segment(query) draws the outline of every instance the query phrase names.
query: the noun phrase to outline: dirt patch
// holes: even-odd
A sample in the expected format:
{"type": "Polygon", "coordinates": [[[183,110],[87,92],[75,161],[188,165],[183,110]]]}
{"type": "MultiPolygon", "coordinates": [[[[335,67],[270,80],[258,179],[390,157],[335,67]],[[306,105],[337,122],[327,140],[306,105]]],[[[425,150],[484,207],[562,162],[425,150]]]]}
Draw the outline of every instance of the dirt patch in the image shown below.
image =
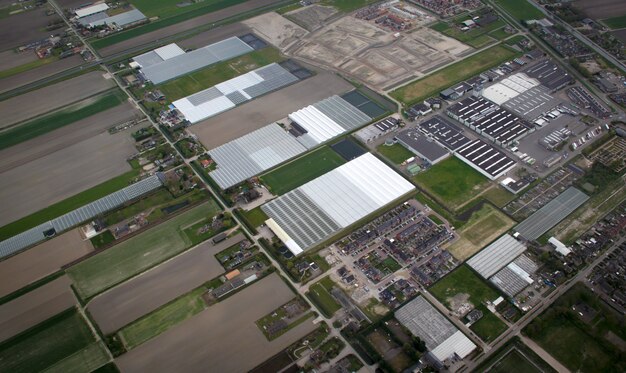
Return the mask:
{"type": "Polygon", "coordinates": [[[66,70],[80,65],[84,62],[81,56],[76,55],[46,64],[37,68],[20,73],[0,80],[0,93],[8,91],[36,81],[56,74],[66,70]]]}
{"type": "Polygon", "coordinates": [[[305,35],[308,34],[306,30],[275,12],[270,12],[245,21],[243,23],[252,28],[260,37],[282,50],[286,49],[305,35]]]}
{"type": "Polygon", "coordinates": [[[573,3],[575,7],[581,10],[590,17],[596,19],[604,19],[626,14],[626,3],[622,0],[578,0],[573,3]]]}
{"type": "Polygon", "coordinates": [[[626,43],[626,29],[620,29],[622,30],[613,31],[612,34],[617,38],[624,43],[626,43]]]}
{"type": "Polygon", "coordinates": [[[278,120],[285,118],[288,114],[333,95],[349,91],[353,87],[340,77],[328,72],[319,72],[317,75],[249,102],[219,115],[189,127],[190,131],[196,135],[207,149],[211,149],[244,135],[278,120]]]}
{"type": "Polygon", "coordinates": [[[0,341],[3,341],[22,332],[71,307],[75,304],[75,299],[70,288],[71,280],[65,275],[26,294],[1,306],[0,307],[0,341]]]}
{"type": "Polygon", "coordinates": [[[114,86],[114,81],[104,79],[102,72],[95,71],[55,84],[15,97],[0,102],[0,111],[3,115],[3,119],[0,128],[5,128],[11,125],[54,110],[78,101],[108,89],[114,86]]]}
{"type": "Polygon", "coordinates": [[[224,269],[213,255],[241,241],[245,238],[241,233],[231,238],[216,245],[209,240],[193,249],[186,252],[165,263],[106,292],[89,303],[88,308],[96,322],[104,334],[113,332],[156,309],[174,299],[188,292],[223,273],[224,269]]]}
{"type": "Polygon", "coordinates": [[[338,13],[337,9],[329,6],[313,5],[304,7],[285,14],[286,17],[291,19],[296,23],[302,26],[309,31],[314,31],[324,26],[325,21],[332,17],[334,15],[338,13]]]}
{"type": "Polygon", "coordinates": [[[116,363],[122,372],[141,372],[206,371],[207,366],[217,372],[240,372],[252,369],[317,327],[310,319],[290,330],[272,341],[268,341],[254,322],[296,296],[276,274],[272,274],[229,298],[205,310],[118,358],[116,363]]]}
{"type": "Polygon", "coordinates": [[[46,11],[47,7],[43,6],[38,9],[13,15],[2,19],[0,26],[0,51],[4,51],[10,49],[39,40],[44,39],[55,33],[62,33],[62,28],[51,31],[44,30],[48,24],[56,20],[61,20],[56,14],[51,16],[46,16],[46,11]]]}
{"type": "Polygon", "coordinates": [[[0,297],[7,295],[25,286],[57,271],[64,265],[73,261],[93,251],[93,247],[89,241],[83,241],[77,228],[34,247],[0,262],[0,297]]]}
{"type": "Polygon", "coordinates": [[[459,293],[454,296],[446,299],[447,302],[454,315],[458,317],[462,317],[475,307],[469,300],[470,297],[469,294],[463,293],[459,293]]]}

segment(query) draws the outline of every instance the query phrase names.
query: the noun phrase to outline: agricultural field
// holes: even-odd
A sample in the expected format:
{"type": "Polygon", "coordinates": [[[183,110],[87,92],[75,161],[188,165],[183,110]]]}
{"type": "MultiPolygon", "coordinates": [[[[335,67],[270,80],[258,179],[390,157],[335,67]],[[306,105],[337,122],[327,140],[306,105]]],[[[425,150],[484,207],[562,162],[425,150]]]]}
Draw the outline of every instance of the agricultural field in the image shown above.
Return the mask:
{"type": "Polygon", "coordinates": [[[516,19],[521,21],[522,20],[541,19],[545,17],[543,13],[531,4],[526,0],[495,0],[495,2],[503,8],[512,16],[516,19]]]}
{"type": "Polygon", "coordinates": [[[193,239],[183,232],[184,229],[203,221],[209,222],[210,217],[218,212],[219,208],[215,202],[209,201],[123,242],[70,268],[67,272],[72,279],[77,292],[83,299],[87,299],[183,251],[192,245],[193,239]]]}
{"type": "Polygon", "coordinates": [[[488,179],[456,157],[450,157],[414,177],[414,182],[434,197],[445,206],[453,211],[457,210],[483,192],[489,185],[488,179]]]}
{"type": "Polygon", "coordinates": [[[343,158],[329,147],[322,147],[274,170],[260,177],[262,182],[266,185],[272,194],[279,195],[283,194],[300,186],[338,167],[346,162],[343,158]]]}
{"type": "Polygon", "coordinates": [[[27,373],[51,369],[66,372],[69,365],[65,362],[71,362],[72,371],[90,371],[99,367],[108,362],[108,358],[101,345],[96,342],[94,337],[82,316],[73,308],[71,308],[0,344],[0,371],[9,372],[23,372],[27,373]]]}
{"type": "Polygon", "coordinates": [[[397,99],[407,105],[422,101],[457,83],[467,79],[484,71],[516,57],[519,53],[503,45],[497,45],[457,62],[423,78],[399,88],[391,92],[391,96],[397,99]]]}
{"type": "Polygon", "coordinates": [[[610,28],[613,29],[619,29],[626,28],[626,15],[622,16],[621,16],[605,19],[601,21],[610,28]]]}
{"type": "Polygon", "coordinates": [[[332,280],[327,276],[309,287],[307,295],[311,300],[320,310],[324,314],[328,317],[330,317],[341,308],[340,304],[334,299],[330,293],[333,286],[335,286],[332,280]]]}
{"type": "Polygon", "coordinates": [[[376,148],[377,152],[394,163],[399,165],[408,159],[415,156],[413,153],[400,144],[397,143],[390,146],[383,144],[376,148]]]}
{"type": "Polygon", "coordinates": [[[478,49],[496,41],[495,39],[501,39],[495,36],[491,37],[493,32],[496,35],[505,37],[509,35],[509,34],[503,31],[506,24],[503,20],[498,20],[484,27],[477,26],[470,30],[466,31],[460,30],[460,23],[471,16],[467,16],[458,17],[448,22],[442,21],[430,27],[433,29],[469,45],[474,48],[478,49]]]}

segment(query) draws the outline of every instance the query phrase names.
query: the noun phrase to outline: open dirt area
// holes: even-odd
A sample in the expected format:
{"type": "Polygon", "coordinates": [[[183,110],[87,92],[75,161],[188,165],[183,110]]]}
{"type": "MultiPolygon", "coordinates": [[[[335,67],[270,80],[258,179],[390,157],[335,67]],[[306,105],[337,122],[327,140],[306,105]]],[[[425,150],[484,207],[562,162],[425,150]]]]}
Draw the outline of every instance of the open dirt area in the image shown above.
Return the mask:
{"type": "Polygon", "coordinates": [[[283,51],[306,35],[307,31],[301,27],[275,12],[271,12],[250,19],[243,22],[245,24],[255,30],[255,32],[265,40],[283,51]]]}
{"type": "MultiPolygon", "coordinates": [[[[396,85],[413,77],[418,77],[439,66],[452,62],[472,48],[433,30],[421,27],[407,33],[402,33],[397,36],[370,23],[346,15],[328,25],[308,34],[285,50],[286,54],[302,59],[309,63],[340,71],[355,79],[380,89],[385,89],[396,85]]],[[[251,25],[260,34],[264,33],[262,28],[251,25]]]]}
{"type": "Polygon", "coordinates": [[[624,43],[626,43],[626,29],[620,29],[622,30],[613,31],[612,33],[613,35],[624,43]]]}
{"type": "Polygon", "coordinates": [[[212,43],[218,42],[233,36],[241,36],[253,31],[247,26],[241,23],[233,23],[200,33],[184,40],[176,42],[182,49],[193,48],[200,48],[212,43]]]}
{"type": "Polygon", "coordinates": [[[189,130],[197,136],[207,149],[211,149],[286,117],[287,115],[304,107],[333,95],[346,92],[352,88],[350,84],[338,76],[328,72],[318,72],[315,76],[266,95],[214,117],[189,127],[189,130]]]}
{"type": "Polygon", "coordinates": [[[292,20],[299,25],[300,25],[309,31],[313,31],[323,26],[328,19],[338,13],[337,9],[333,7],[314,4],[310,6],[304,7],[285,14],[286,17],[292,20]]]}
{"type": "Polygon", "coordinates": [[[84,62],[81,56],[75,55],[70,57],[59,60],[15,75],[0,79],[0,93],[5,92],[36,81],[56,74],[66,70],[80,65],[84,62]]]}
{"type": "Polygon", "coordinates": [[[91,96],[115,86],[112,80],[104,79],[102,71],[94,71],[77,77],[8,99],[0,102],[0,113],[2,113],[3,119],[0,128],[5,128],[11,125],[57,109],[91,96]]]}
{"type": "Polygon", "coordinates": [[[52,34],[62,32],[62,29],[50,31],[46,31],[45,28],[50,22],[56,19],[61,19],[57,15],[45,16],[46,7],[42,7],[38,9],[9,16],[0,20],[0,52],[49,37],[52,34]]]}
{"type": "Polygon", "coordinates": [[[4,260],[0,262],[0,297],[7,295],[27,285],[59,270],[62,266],[71,262],[93,251],[93,247],[89,241],[83,241],[78,229],[74,229],[36,246],[4,260]]]}
{"type": "Polygon", "coordinates": [[[186,31],[228,18],[259,8],[271,5],[280,1],[278,0],[251,0],[243,3],[201,16],[147,33],[102,49],[98,52],[103,56],[108,56],[147,44],[163,38],[172,36],[179,33],[186,31]]]}
{"type": "Polygon", "coordinates": [[[0,71],[2,71],[16,67],[37,60],[37,56],[34,52],[30,51],[19,53],[12,50],[8,50],[0,53],[0,71]]]}
{"type": "Polygon", "coordinates": [[[596,19],[603,19],[615,17],[626,14],[626,3],[622,0],[578,0],[573,3],[575,7],[583,11],[590,17],[596,19]]]}
{"type": "Polygon", "coordinates": [[[314,330],[315,326],[310,319],[290,330],[272,341],[268,341],[254,322],[296,296],[276,274],[272,274],[238,293],[192,317],[151,340],[116,359],[116,363],[122,372],[172,372],[176,371],[193,372],[205,372],[209,370],[223,373],[248,371],[308,333],[314,330]]]}
{"type": "Polygon", "coordinates": [[[224,269],[213,255],[245,239],[241,233],[233,237],[214,246],[209,240],[163,264],[148,271],[102,294],[89,303],[88,308],[96,322],[104,334],[113,332],[156,309],[174,299],[188,292],[223,273],[224,269]]]}
{"type": "Polygon", "coordinates": [[[7,303],[0,306],[0,342],[20,333],[71,307],[75,304],[75,298],[70,288],[71,280],[65,275],[59,278],[17,298],[7,303]]]}
{"type": "Polygon", "coordinates": [[[132,138],[127,133],[121,132],[111,135],[105,132],[74,144],[7,171],[0,173],[0,205],[4,207],[0,219],[0,226],[5,225],[97,185],[130,170],[130,165],[125,161],[128,157],[136,152],[132,138]]]}

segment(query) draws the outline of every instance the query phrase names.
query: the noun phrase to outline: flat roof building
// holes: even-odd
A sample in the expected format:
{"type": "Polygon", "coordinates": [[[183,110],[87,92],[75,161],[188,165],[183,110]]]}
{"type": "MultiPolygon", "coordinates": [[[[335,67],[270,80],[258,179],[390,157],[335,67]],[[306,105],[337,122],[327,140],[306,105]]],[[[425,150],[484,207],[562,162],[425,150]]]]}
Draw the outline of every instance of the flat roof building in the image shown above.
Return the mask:
{"type": "Polygon", "coordinates": [[[418,127],[423,131],[431,136],[450,151],[454,151],[467,145],[470,141],[467,137],[463,135],[460,128],[449,120],[441,116],[437,115],[425,121],[418,123],[418,127]]]}
{"type": "Polygon", "coordinates": [[[400,144],[416,155],[433,165],[441,161],[449,156],[449,152],[437,143],[433,138],[426,135],[416,129],[408,129],[398,133],[395,137],[400,144]]]}
{"type": "Polygon", "coordinates": [[[573,84],[574,80],[570,75],[551,60],[547,59],[531,67],[525,71],[527,75],[538,80],[543,85],[553,92],[554,92],[570,84],[573,84]]]}
{"type": "Polygon", "coordinates": [[[490,179],[495,180],[513,168],[517,164],[514,160],[510,158],[500,150],[481,140],[477,139],[457,151],[455,155],[460,159],[490,179]]]}
{"type": "Polygon", "coordinates": [[[526,250],[526,246],[521,242],[517,240],[507,233],[486,247],[481,250],[467,261],[468,265],[484,278],[487,279],[503,268],[526,250]]]}
{"type": "Polygon", "coordinates": [[[368,143],[381,137],[382,136],[395,130],[399,127],[399,119],[392,117],[388,117],[361,129],[354,134],[360,141],[364,143],[368,143]]]}

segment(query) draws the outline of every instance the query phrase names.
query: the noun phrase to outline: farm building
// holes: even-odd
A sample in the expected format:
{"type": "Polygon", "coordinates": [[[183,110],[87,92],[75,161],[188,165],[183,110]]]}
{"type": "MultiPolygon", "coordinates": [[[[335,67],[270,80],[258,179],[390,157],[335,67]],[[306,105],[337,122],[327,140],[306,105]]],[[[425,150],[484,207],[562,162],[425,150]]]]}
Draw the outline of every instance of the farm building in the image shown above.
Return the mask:
{"type": "Polygon", "coordinates": [[[480,251],[466,262],[469,266],[486,279],[492,276],[512,261],[526,250],[525,245],[508,234],[507,233],[480,251]]]}
{"type": "Polygon", "coordinates": [[[505,174],[510,170],[515,167],[516,162],[501,151],[481,140],[477,139],[456,151],[455,155],[460,159],[485,176],[492,180],[494,180],[505,174]]]}
{"type": "Polygon", "coordinates": [[[395,137],[400,144],[416,155],[433,165],[448,157],[449,153],[446,149],[439,145],[432,137],[425,135],[420,131],[415,129],[407,129],[397,134],[395,137]]]}
{"type": "Polygon", "coordinates": [[[263,205],[261,209],[270,217],[265,223],[289,249],[293,254],[297,255],[329,238],[333,235],[389,203],[414,190],[414,186],[369,152],[263,205]]]}
{"type": "Polygon", "coordinates": [[[519,224],[513,229],[527,240],[535,240],[545,233],[553,227],[588,200],[590,197],[574,187],[570,187],[519,224]]]}
{"type": "Polygon", "coordinates": [[[396,319],[410,331],[414,335],[423,340],[430,354],[436,358],[439,362],[443,362],[451,358],[457,357],[462,359],[469,355],[477,346],[459,330],[441,313],[425,299],[420,295],[395,312],[396,319]]]}

